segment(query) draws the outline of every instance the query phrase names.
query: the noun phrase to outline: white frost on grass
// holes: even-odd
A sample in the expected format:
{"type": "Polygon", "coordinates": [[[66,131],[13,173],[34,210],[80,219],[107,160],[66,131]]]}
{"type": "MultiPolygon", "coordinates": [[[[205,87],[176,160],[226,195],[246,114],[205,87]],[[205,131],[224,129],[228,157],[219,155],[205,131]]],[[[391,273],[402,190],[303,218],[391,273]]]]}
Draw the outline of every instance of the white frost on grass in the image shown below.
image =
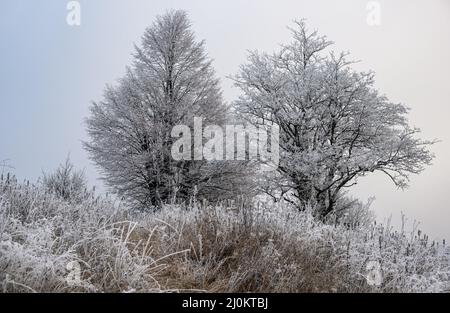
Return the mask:
{"type": "Polygon", "coordinates": [[[81,203],[74,203],[56,198],[38,186],[17,183],[14,179],[4,180],[0,180],[0,286],[3,292],[68,292],[72,291],[91,292],[150,292],[196,290],[223,291],[321,291],[400,292],[443,292],[449,290],[450,272],[448,249],[441,244],[430,243],[424,234],[398,232],[387,226],[373,224],[351,228],[340,225],[325,224],[314,219],[308,210],[300,212],[284,205],[246,207],[237,205],[167,205],[157,213],[131,213],[126,207],[107,198],[95,196],[87,191],[81,203]],[[379,262],[383,279],[381,286],[370,286],[367,282],[367,264],[374,261],[379,262]],[[81,267],[80,282],[74,286],[67,283],[67,263],[77,260],[81,267]]]}

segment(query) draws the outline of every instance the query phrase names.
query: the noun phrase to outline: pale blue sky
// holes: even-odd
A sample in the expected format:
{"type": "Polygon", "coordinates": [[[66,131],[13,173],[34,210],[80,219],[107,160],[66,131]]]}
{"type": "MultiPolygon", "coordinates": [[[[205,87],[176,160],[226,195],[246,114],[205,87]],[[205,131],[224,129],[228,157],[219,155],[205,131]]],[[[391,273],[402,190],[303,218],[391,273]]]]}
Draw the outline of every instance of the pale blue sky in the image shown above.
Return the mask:
{"type": "Polygon", "coordinates": [[[19,179],[27,178],[34,180],[45,170],[52,170],[69,154],[79,168],[85,168],[91,183],[96,183],[98,175],[81,146],[81,141],[85,136],[83,120],[87,115],[90,101],[100,99],[105,84],[112,83],[123,74],[126,65],[130,63],[133,43],[138,42],[146,26],[151,24],[155,16],[169,9],[187,9],[199,39],[205,39],[207,48],[223,84],[224,95],[227,101],[235,99],[238,93],[226,76],[236,72],[240,63],[245,62],[246,49],[274,50],[278,44],[289,40],[289,32],[285,29],[292,19],[306,18],[309,25],[336,42],[336,49],[349,50],[354,58],[362,60],[357,68],[374,70],[377,74],[377,85],[391,100],[406,103],[412,108],[411,119],[413,124],[423,129],[423,137],[443,140],[433,148],[437,157],[433,166],[412,180],[410,189],[403,192],[397,190],[388,179],[378,175],[362,180],[353,193],[364,199],[373,194],[377,199],[373,206],[380,220],[392,214],[395,223],[403,210],[410,218],[422,221],[422,229],[432,236],[450,237],[450,212],[447,195],[450,184],[450,145],[450,74],[450,0],[414,0],[378,1],[381,5],[381,26],[370,27],[366,22],[368,1],[356,0],[289,1],[247,0],[216,1],[88,0],[81,1],[81,26],[73,27],[66,24],[66,0],[2,0],[0,7],[0,87],[0,160],[9,158],[19,179]]]}

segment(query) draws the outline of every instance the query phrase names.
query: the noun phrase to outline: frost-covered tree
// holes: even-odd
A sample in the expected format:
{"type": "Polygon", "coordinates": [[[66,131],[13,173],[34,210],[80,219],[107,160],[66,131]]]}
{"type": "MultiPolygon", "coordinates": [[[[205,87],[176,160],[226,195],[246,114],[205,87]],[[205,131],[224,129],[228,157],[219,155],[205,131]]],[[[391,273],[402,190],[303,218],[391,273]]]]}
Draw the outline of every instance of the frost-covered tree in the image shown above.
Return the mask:
{"type": "Polygon", "coordinates": [[[85,145],[93,160],[99,167],[107,184],[121,195],[144,208],[159,206],[174,199],[186,199],[195,193],[198,197],[214,200],[244,191],[242,183],[244,169],[239,162],[230,162],[195,160],[175,161],[171,155],[171,148],[177,138],[172,138],[171,131],[175,125],[185,125],[192,126],[194,117],[203,117],[203,125],[223,125],[227,118],[227,108],[222,99],[219,83],[211,64],[211,60],[206,55],[203,41],[197,42],[186,14],[182,11],[171,11],[157,19],[144,33],[141,45],[135,47],[133,64],[127,70],[126,74],[115,87],[107,86],[103,101],[92,104],[91,115],[87,120],[87,128],[90,139],[85,145]]]}
{"type": "Polygon", "coordinates": [[[391,102],[374,88],[374,72],[359,72],[352,69],[352,62],[347,60],[345,53],[337,54],[327,51],[332,42],[314,32],[309,32],[305,26],[304,22],[300,20],[292,30],[293,41],[272,54],[254,52],[250,53],[247,64],[243,65],[235,79],[236,85],[244,92],[235,105],[252,123],[265,125],[275,123],[280,126],[280,153],[279,178],[281,194],[286,194],[291,189],[299,202],[312,202],[318,205],[318,215],[324,217],[334,210],[336,203],[344,188],[354,185],[359,177],[377,171],[386,174],[397,186],[402,188],[407,186],[409,174],[421,172],[434,158],[427,148],[434,142],[417,139],[419,129],[409,126],[407,119],[408,109],[405,105],[391,102]]]}

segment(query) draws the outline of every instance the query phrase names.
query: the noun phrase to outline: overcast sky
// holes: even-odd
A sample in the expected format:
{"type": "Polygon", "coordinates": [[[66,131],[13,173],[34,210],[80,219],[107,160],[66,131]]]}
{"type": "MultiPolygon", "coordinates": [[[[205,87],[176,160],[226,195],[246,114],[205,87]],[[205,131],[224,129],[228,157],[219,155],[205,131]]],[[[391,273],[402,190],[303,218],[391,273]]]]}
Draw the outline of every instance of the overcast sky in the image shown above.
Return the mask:
{"type": "Polygon", "coordinates": [[[432,237],[450,237],[449,179],[450,167],[450,55],[450,0],[393,0],[376,1],[381,7],[380,25],[369,25],[367,1],[360,0],[334,1],[286,1],[238,0],[216,1],[90,0],[81,1],[81,26],[69,26],[66,22],[66,0],[2,0],[0,6],[0,54],[0,160],[9,159],[18,178],[35,180],[44,171],[54,169],[69,153],[76,166],[85,169],[91,183],[97,184],[98,173],[88,160],[86,152],[82,149],[81,140],[85,138],[84,121],[91,101],[100,100],[105,84],[115,82],[124,72],[125,66],[130,63],[134,43],[138,43],[145,28],[151,24],[155,16],[169,9],[184,9],[188,12],[198,39],[205,39],[208,52],[221,79],[225,98],[229,103],[237,97],[238,92],[226,77],[237,72],[238,66],[245,61],[247,50],[273,51],[279,44],[290,40],[286,27],[295,19],[306,18],[308,26],[317,30],[336,43],[335,49],[349,51],[354,59],[361,60],[357,67],[362,70],[373,69],[376,73],[377,87],[393,101],[405,103],[412,108],[410,119],[412,124],[422,129],[424,138],[443,140],[432,148],[436,158],[433,165],[425,170],[421,175],[412,177],[409,190],[398,191],[386,177],[376,175],[362,179],[352,193],[363,200],[371,196],[377,197],[373,207],[380,220],[392,215],[394,224],[398,224],[401,210],[412,220],[421,220],[421,228],[432,237]]]}

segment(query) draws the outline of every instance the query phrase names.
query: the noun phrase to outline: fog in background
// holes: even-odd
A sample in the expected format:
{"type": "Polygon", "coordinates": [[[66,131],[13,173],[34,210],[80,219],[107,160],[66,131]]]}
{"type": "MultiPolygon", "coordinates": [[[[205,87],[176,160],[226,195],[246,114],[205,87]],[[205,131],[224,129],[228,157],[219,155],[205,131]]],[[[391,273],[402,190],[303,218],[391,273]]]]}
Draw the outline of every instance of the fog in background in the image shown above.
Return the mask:
{"type": "Polygon", "coordinates": [[[409,189],[400,192],[385,176],[375,174],[360,180],[358,185],[352,189],[352,194],[364,200],[371,196],[377,197],[372,207],[381,221],[391,215],[395,226],[399,224],[401,210],[412,220],[421,220],[420,228],[432,237],[450,237],[450,209],[448,205],[450,158],[450,0],[415,0],[377,1],[381,7],[381,25],[371,26],[367,23],[367,1],[358,0],[336,1],[263,1],[259,0],[207,1],[150,1],[90,0],[81,1],[81,26],[69,26],[66,22],[66,1],[40,1],[2,0],[0,7],[0,160],[8,159],[19,179],[36,180],[42,172],[52,170],[70,154],[72,161],[79,167],[85,169],[91,184],[100,185],[98,172],[88,159],[80,141],[86,138],[83,118],[88,116],[90,102],[101,100],[105,84],[113,84],[124,72],[126,66],[130,64],[134,43],[139,43],[144,30],[154,21],[155,16],[171,9],[184,9],[188,12],[198,39],[205,39],[207,50],[221,79],[225,100],[232,102],[239,94],[227,76],[235,74],[240,64],[246,61],[247,50],[274,51],[278,44],[290,41],[290,34],[286,27],[295,19],[306,18],[308,27],[315,29],[335,42],[334,50],[351,51],[351,58],[362,61],[355,66],[361,70],[375,70],[377,86],[392,101],[406,103],[411,109],[410,124],[422,128],[422,138],[442,140],[431,149],[436,155],[433,166],[429,167],[419,176],[412,176],[409,189]]]}

